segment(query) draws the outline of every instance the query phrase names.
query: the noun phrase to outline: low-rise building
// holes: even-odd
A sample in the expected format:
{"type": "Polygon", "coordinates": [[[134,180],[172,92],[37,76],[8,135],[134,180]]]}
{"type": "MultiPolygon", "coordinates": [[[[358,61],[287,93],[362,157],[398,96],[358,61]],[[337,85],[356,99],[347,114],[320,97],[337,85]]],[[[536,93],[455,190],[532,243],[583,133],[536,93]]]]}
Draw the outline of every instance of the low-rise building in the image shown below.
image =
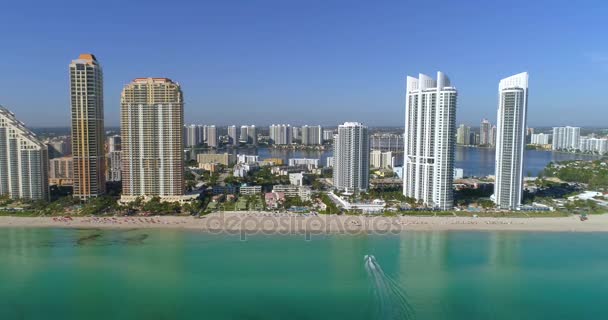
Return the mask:
{"type": "Polygon", "coordinates": [[[280,166],[284,165],[284,160],[280,158],[267,158],[262,161],[262,165],[280,166]]]}
{"type": "Polygon", "coordinates": [[[210,172],[218,172],[220,168],[219,164],[215,163],[199,163],[199,168],[210,172]]]}
{"type": "Polygon", "coordinates": [[[274,185],[273,188],[273,192],[280,192],[284,194],[288,197],[299,197],[303,201],[310,201],[312,195],[312,191],[310,187],[306,186],[284,185],[274,185]]]}
{"type": "Polygon", "coordinates": [[[273,192],[266,193],[265,196],[266,207],[270,209],[276,209],[280,207],[285,201],[285,194],[281,192],[277,192],[273,191],[273,192]]]}
{"type": "Polygon", "coordinates": [[[237,156],[237,163],[242,164],[246,164],[257,163],[259,160],[259,156],[255,155],[251,155],[239,154],[237,156]]]}
{"type": "Polygon", "coordinates": [[[319,167],[319,159],[307,158],[293,158],[288,160],[290,161],[288,162],[289,166],[296,167],[300,167],[305,168],[310,171],[319,167]]]}
{"type": "Polygon", "coordinates": [[[298,172],[300,173],[290,173],[289,176],[289,180],[291,185],[302,186],[304,181],[304,173],[302,172],[298,172]]]}
{"type": "Polygon", "coordinates": [[[198,154],[196,158],[199,165],[209,163],[216,163],[221,164],[225,166],[229,166],[234,164],[235,162],[235,158],[233,154],[225,153],[221,154],[198,154]]]}
{"type": "Polygon", "coordinates": [[[235,165],[233,169],[233,176],[242,178],[247,176],[249,173],[259,169],[259,165],[256,163],[250,163],[248,164],[244,163],[240,163],[236,165],[235,165]]]}
{"type": "Polygon", "coordinates": [[[241,195],[253,195],[262,193],[261,186],[247,186],[245,185],[240,187],[240,191],[239,191],[241,195]]]}

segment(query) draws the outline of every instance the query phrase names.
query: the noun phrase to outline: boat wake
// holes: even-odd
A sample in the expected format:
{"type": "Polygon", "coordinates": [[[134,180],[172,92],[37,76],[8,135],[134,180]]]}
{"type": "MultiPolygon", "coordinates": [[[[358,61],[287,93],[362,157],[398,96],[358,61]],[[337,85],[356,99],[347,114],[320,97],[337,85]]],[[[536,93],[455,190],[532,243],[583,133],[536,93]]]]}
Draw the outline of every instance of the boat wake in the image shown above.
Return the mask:
{"type": "Polygon", "coordinates": [[[372,282],[376,309],[376,319],[414,319],[414,312],[413,307],[409,304],[407,294],[399,284],[392,278],[385,274],[373,255],[365,255],[364,259],[366,271],[372,282]]]}

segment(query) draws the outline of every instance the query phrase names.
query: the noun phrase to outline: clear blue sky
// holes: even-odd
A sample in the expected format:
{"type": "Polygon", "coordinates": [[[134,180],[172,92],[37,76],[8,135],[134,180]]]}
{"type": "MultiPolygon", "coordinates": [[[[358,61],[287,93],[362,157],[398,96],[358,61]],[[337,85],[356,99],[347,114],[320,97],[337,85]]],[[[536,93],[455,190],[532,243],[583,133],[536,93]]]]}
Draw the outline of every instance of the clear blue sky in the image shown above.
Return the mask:
{"type": "Polygon", "coordinates": [[[82,52],[95,53],[104,69],[106,125],[118,125],[120,90],[135,77],[168,77],[182,84],[186,101],[186,122],[225,124],[255,123],[261,125],[277,123],[334,125],[344,121],[361,121],[370,125],[403,125],[405,76],[421,73],[433,75],[439,70],[445,72],[459,90],[458,121],[475,125],[484,117],[496,120],[498,79],[524,71],[530,72],[529,124],[533,126],[557,125],[608,126],[607,80],[608,76],[608,1],[333,1],[329,0],[219,1],[34,1],[5,1],[0,9],[0,102],[30,126],[67,126],[69,122],[68,64],[82,52]]]}

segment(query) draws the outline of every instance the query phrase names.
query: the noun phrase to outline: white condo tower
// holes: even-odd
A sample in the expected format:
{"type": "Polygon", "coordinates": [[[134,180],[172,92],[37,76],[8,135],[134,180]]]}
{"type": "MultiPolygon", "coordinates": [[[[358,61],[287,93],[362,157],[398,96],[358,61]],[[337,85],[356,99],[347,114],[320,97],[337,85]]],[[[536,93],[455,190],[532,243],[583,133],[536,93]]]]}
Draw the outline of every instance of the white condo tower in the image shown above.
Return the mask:
{"type": "Polygon", "coordinates": [[[449,78],[441,72],[437,72],[437,80],[421,73],[418,79],[413,77],[407,77],[406,107],[404,149],[404,183],[403,192],[405,196],[420,200],[427,206],[444,210],[451,210],[453,206],[453,178],[455,142],[457,90],[451,86],[449,78]]]}
{"type": "Polygon", "coordinates": [[[495,183],[493,199],[499,209],[515,210],[520,208],[523,191],[523,155],[525,147],[525,136],[528,98],[528,73],[524,72],[501,80],[499,84],[499,102],[497,120],[495,183]]]}

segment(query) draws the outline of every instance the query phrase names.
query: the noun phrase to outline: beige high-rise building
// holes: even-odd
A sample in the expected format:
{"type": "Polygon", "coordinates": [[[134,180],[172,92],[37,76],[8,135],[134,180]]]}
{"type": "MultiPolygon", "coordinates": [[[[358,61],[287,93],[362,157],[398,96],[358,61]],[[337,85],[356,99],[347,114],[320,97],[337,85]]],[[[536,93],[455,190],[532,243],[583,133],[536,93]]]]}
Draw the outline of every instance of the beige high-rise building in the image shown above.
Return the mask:
{"type": "Polygon", "coordinates": [[[184,193],[184,180],[183,129],[184,125],[183,112],[183,95],[180,85],[167,78],[138,78],[124,87],[121,97],[121,126],[122,148],[122,202],[132,201],[141,196],[145,198],[158,196],[165,201],[180,201],[184,193]]]}
{"type": "Polygon", "coordinates": [[[72,151],[74,174],[73,195],[83,200],[99,196],[105,192],[104,126],[103,83],[103,76],[101,67],[94,55],[90,54],[81,54],[78,59],[72,61],[69,67],[70,72],[72,151]]]}

